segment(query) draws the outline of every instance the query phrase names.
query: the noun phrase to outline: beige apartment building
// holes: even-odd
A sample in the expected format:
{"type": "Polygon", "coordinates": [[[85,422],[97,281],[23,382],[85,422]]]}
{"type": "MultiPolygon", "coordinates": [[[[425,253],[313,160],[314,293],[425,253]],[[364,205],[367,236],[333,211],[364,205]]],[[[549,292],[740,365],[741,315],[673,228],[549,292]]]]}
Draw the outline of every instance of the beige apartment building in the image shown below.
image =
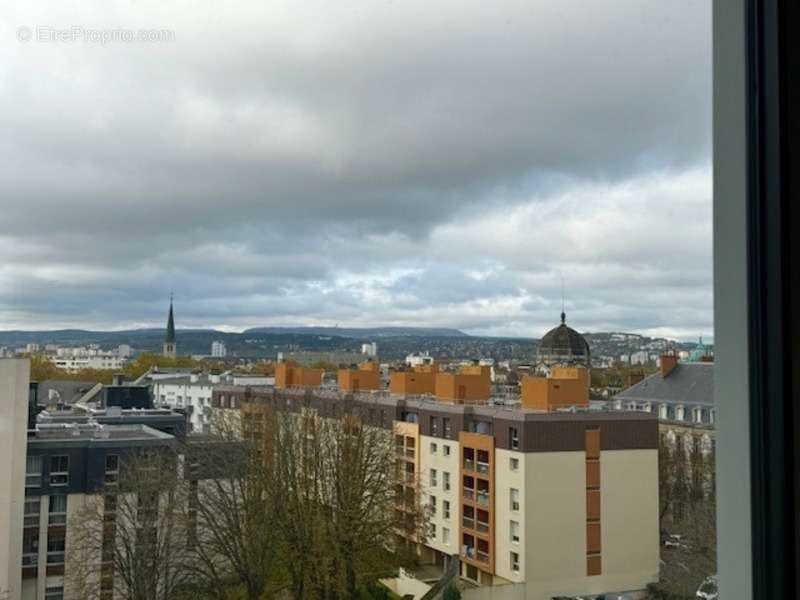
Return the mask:
{"type": "Polygon", "coordinates": [[[216,407],[234,406],[221,398],[237,395],[244,422],[258,418],[259,408],[273,402],[334,417],[341,402],[352,401],[366,423],[393,431],[398,466],[396,484],[398,512],[411,503],[420,503],[428,509],[429,529],[424,543],[414,539],[422,562],[445,569],[450,562],[457,559],[466,598],[549,600],[553,597],[642,590],[659,575],[658,482],[658,420],[653,414],[590,410],[587,377],[580,367],[552,371],[547,381],[527,382],[520,402],[513,406],[491,404],[487,374],[473,368],[458,374],[442,374],[428,365],[416,371],[393,373],[389,390],[335,392],[314,387],[224,391],[211,401],[216,407]],[[567,388],[574,399],[571,405],[563,395],[567,388]],[[447,386],[435,380],[444,376],[447,386]],[[448,389],[442,398],[435,392],[448,389]],[[398,393],[412,388],[416,393],[398,393]]]}

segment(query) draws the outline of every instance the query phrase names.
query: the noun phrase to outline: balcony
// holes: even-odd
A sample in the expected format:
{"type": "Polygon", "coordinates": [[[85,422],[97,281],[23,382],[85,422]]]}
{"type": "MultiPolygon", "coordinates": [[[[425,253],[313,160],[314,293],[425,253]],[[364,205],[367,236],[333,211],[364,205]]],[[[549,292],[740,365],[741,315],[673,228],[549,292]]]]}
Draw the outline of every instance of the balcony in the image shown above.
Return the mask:
{"type": "Polygon", "coordinates": [[[466,557],[467,558],[474,559],[475,557],[475,550],[473,546],[470,546],[466,545],[462,547],[462,555],[466,557]]]}
{"type": "Polygon", "coordinates": [[[407,447],[400,446],[396,446],[396,455],[398,458],[414,460],[415,456],[415,449],[407,447]]]}
{"type": "Polygon", "coordinates": [[[477,462],[477,471],[479,474],[486,475],[488,476],[489,472],[489,464],[484,462],[477,462]]]}
{"type": "Polygon", "coordinates": [[[37,566],[38,562],[38,553],[27,553],[22,555],[22,567],[37,566]]]}
{"type": "Polygon", "coordinates": [[[414,473],[406,472],[404,475],[404,479],[405,483],[413,485],[413,483],[414,485],[416,480],[415,475],[414,473]]]}
{"type": "Polygon", "coordinates": [[[470,529],[474,530],[475,529],[474,524],[475,526],[475,522],[473,518],[471,518],[464,516],[462,519],[462,523],[464,527],[470,529]]]}
{"type": "Polygon", "coordinates": [[[463,488],[463,495],[464,499],[466,499],[470,501],[473,501],[474,497],[474,490],[471,488],[463,488]]]}
{"type": "Polygon", "coordinates": [[[476,531],[483,533],[487,533],[489,530],[489,524],[484,522],[478,521],[477,522],[477,526],[476,531]]]}
{"type": "Polygon", "coordinates": [[[471,459],[464,459],[464,470],[467,471],[474,471],[475,467],[475,461],[471,459]]]}
{"type": "Polygon", "coordinates": [[[477,491],[477,503],[482,506],[489,507],[489,493],[486,491],[477,491]]]}
{"type": "Polygon", "coordinates": [[[475,559],[480,562],[488,564],[489,562],[489,554],[480,550],[479,550],[475,553],[476,555],[475,559]]]}

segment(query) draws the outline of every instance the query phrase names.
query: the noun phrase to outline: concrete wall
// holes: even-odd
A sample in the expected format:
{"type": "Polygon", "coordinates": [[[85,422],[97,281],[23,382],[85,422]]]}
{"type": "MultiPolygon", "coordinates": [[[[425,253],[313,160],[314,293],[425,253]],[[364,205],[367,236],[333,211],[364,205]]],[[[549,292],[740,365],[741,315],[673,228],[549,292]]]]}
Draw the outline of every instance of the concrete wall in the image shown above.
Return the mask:
{"type": "Polygon", "coordinates": [[[524,582],[526,572],[526,487],[526,478],[525,474],[526,454],[497,448],[495,455],[495,536],[496,549],[495,574],[512,582],[524,582]],[[521,511],[515,512],[510,511],[511,501],[510,488],[519,489],[521,511]],[[519,522],[519,532],[520,540],[517,544],[511,541],[511,531],[510,524],[511,520],[519,522]],[[511,568],[510,555],[512,551],[518,553],[520,557],[520,570],[516,574],[511,568]],[[510,458],[517,458],[519,465],[518,471],[511,471],[510,464],[510,458]]]}
{"type": "Polygon", "coordinates": [[[464,599],[483,598],[495,600],[548,600],[555,595],[597,594],[607,592],[639,590],[657,579],[659,566],[657,450],[602,451],[600,460],[601,495],[602,575],[587,577],[586,540],[586,464],[584,452],[526,453],[520,463],[521,473],[506,472],[509,457],[519,453],[497,450],[496,535],[497,543],[496,573],[506,579],[519,581],[505,567],[509,564],[508,520],[520,520],[523,536],[520,546],[525,585],[500,585],[465,593],[464,599]],[[513,486],[510,481],[518,482],[523,510],[518,514],[510,513],[508,490],[513,486]]]}
{"type": "Polygon", "coordinates": [[[422,486],[426,493],[425,498],[426,504],[431,494],[437,498],[437,514],[431,518],[431,523],[436,524],[436,539],[428,539],[426,545],[449,555],[459,554],[460,542],[461,503],[460,492],[460,470],[459,466],[460,448],[457,441],[425,436],[420,436],[421,454],[422,486]],[[437,469],[437,486],[432,488],[430,484],[430,469],[437,469]],[[443,519],[443,503],[446,499],[450,504],[450,519],[443,519]],[[443,526],[450,530],[450,539],[448,544],[444,544],[442,540],[442,530],[443,526]],[[450,481],[450,491],[444,491],[444,472],[449,473],[450,481]],[[431,452],[431,444],[436,444],[437,449],[435,454],[431,452]],[[444,451],[445,446],[449,447],[450,456],[445,456],[444,451]]]}
{"type": "Polygon", "coordinates": [[[7,591],[10,599],[15,600],[21,596],[21,564],[27,436],[27,420],[30,367],[28,360],[4,359],[0,361],[0,456],[2,460],[0,471],[0,590],[7,591]]]}

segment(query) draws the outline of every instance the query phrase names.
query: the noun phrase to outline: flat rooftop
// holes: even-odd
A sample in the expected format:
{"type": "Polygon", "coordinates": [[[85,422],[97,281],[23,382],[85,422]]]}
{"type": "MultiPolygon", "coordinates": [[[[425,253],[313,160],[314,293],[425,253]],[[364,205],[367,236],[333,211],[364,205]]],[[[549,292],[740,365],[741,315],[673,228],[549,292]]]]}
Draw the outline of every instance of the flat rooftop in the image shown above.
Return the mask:
{"type": "Polygon", "coordinates": [[[75,423],[39,424],[29,438],[28,443],[39,444],[56,444],[61,445],[66,443],[83,445],[125,442],[153,442],[162,443],[174,440],[173,436],[145,425],[109,425],[93,422],[91,423],[75,423]]]}

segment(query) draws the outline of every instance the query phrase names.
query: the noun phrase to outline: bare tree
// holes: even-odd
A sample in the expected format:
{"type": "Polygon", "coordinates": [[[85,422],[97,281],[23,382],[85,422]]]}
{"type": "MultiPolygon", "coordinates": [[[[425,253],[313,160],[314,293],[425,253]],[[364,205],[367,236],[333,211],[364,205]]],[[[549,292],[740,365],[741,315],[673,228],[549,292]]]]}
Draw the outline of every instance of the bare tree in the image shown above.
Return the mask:
{"type": "Polygon", "coordinates": [[[178,455],[174,449],[161,447],[141,451],[122,458],[118,478],[107,481],[97,493],[88,497],[84,506],[68,524],[70,538],[66,572],[67,586],[73,595],[91,599],[120,598],[127,600],[165,600],[179,597],[188,577],[184,507],[186,499],[177,471],[178,455]]]}
{"type": "Polygon", "coordinates": [[[662,531],[669,535],[662,550],[662,580],[661,585],[665,592],[687,597],[693,596],[699,584],[708,576],[716,572],[716,516],[715,467],[713,450],[704,447],[703,438],[698,434],[693,434],[686,438],[679,436],[674,447],[664,438],[659,451],[660,514],[662,531]]]}
{"type": "Polygon", "coordinates": [[[230,589],[241,589],[249,600],[258,600],[267,592],[280,589],[284,580],[280,575],[277,561],[281,546],[275,534],[277,513],[272,503],[276,498],[266,492],[272,482],[271,467],[258,444],[241,439],[240,432],[222,419],[214,426],[215,435],[193,440],[185,447],[186,475],[188,489],[187,516],[188,542],[194,559],[191,564],[196,584],[200,584],[206,592],[216,598],[226,598],[230,589]]]}

